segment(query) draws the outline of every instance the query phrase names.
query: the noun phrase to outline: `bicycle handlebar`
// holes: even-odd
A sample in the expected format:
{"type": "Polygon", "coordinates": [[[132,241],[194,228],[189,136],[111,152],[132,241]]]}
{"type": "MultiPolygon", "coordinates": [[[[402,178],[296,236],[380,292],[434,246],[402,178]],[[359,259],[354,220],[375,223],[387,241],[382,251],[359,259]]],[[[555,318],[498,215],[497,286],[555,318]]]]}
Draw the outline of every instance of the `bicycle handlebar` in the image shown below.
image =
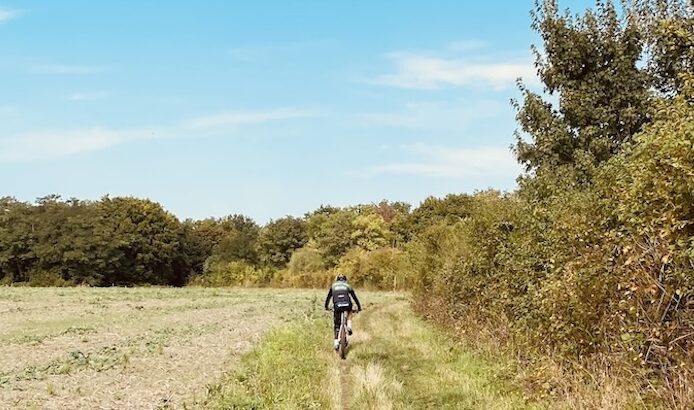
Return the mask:
{"type": "MultiPolygon", "coordinates": [[[[354,307],[351,311],[351,312],[356,314],[361,312],[361,309],[354,309],[354,307]]],[[[334,312],[334,307],[330,307],[326,309],[327,311],[334,312]]]]}

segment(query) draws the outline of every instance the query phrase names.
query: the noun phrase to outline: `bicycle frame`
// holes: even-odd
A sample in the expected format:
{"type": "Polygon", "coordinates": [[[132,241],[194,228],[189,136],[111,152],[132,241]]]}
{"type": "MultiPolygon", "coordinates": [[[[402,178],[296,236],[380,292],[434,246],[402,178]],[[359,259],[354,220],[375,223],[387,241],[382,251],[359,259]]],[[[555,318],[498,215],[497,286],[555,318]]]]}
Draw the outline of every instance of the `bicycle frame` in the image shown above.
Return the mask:
{"type": "Polygon", "coordinates": [[[339,344],[338,352],[342,360],[346,359],[348,341],[347,340],[347,320],[348,312],[344,310],[341,314],[341,323],[339,332],[338,336],[339,344]]]}
{"type": "MultiPolygon", "coordinates": [[[[347,329],[347,322],[349,311],[342,311],[340,318],[340,325],[337,336],[338,342],[338,352],[342,360],[346,359],[348,342],[347,337],[348,334],[347,329]]],[[[352,310],[351,313],[355,313],[359,311],[352,310]]],[[[334,307],[329,309],[330,311],[334,311],[334,307]]]]}

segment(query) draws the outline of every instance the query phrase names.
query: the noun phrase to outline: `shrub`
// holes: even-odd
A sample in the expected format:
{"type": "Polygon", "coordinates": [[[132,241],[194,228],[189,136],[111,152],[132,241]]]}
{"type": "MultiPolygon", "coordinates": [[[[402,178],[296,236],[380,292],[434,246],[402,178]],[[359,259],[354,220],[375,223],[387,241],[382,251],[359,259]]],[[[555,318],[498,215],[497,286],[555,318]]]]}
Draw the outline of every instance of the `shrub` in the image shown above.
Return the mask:
{"type": "Polygon", "coordinates": [[[37,287],[58,287],[71,286],[72,283],[64,279],[57,273],[53,271],[39,270],[32,270],[28,275],[29,279],[27,283],[28,286],[37,287]]]}
{"type": "Polygon", "coordinates": [[[342,257],[336,270],[340,273],[346,274],[351,282],[357,286],[368,287],[379,289],[398,290],[408,287],[408,278],[401,269],[403,261],[403,252],[395,248],[379,248],[371,251],[367,251],[359,248],[353,248],[346,255],[342,257]]]}
{"type": "Polygon", "coordinates": [[[214,262],[205,264],[205,272],[201,275],[195,276],[190,280],[189,285],[196,286],[225,287],[228,286],[261,286],[269,284],[272,278],[272,271],[257,268],[244,262],[236,261],[230,262],[214,262]]]}

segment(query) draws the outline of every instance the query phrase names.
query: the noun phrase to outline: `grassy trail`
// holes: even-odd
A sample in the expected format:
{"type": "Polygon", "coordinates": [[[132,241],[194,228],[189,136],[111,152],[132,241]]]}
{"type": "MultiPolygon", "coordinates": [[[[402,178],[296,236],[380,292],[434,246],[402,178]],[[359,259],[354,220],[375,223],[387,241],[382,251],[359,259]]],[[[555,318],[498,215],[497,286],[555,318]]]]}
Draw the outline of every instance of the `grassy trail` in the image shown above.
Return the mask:
{"type": "Polygon", "coordinates": [[[331,324],[329,315],[318,310],[300,322],[273,332],[242,361],[242,366],[227,376],[202,403],[196,403],[205,408],[232,409],[324,409],[525,409],[538,408],[525,402],[504,376],[510,372],[502,364],[486,362],[461,350],[455,342],[413,314],[406,299],[400,295],[370,295],[374,301],[354,321],[355,334],[351,339],[348,360],[341,360],[331,348],[331,324]]]}

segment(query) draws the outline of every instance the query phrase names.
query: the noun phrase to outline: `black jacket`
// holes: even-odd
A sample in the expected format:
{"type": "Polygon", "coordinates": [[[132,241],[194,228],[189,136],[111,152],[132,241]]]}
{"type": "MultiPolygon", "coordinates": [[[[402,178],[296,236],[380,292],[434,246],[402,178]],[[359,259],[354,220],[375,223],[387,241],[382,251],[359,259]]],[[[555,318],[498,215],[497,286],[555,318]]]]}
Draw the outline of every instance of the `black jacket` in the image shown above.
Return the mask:
{"type": "Polygon", "coordinates": [[[352,287],[346,282],[340,281],[333,283],[328,292],[327,296],[325,300],[325,309],[328,309],[330,300],[332,297],[333,301],[333,306],[340,301],[346,299],[351,304],[350,296],[354,300],[359,310],[361,310],[361,306],[360,302],[355,293],[352,287]]]}

